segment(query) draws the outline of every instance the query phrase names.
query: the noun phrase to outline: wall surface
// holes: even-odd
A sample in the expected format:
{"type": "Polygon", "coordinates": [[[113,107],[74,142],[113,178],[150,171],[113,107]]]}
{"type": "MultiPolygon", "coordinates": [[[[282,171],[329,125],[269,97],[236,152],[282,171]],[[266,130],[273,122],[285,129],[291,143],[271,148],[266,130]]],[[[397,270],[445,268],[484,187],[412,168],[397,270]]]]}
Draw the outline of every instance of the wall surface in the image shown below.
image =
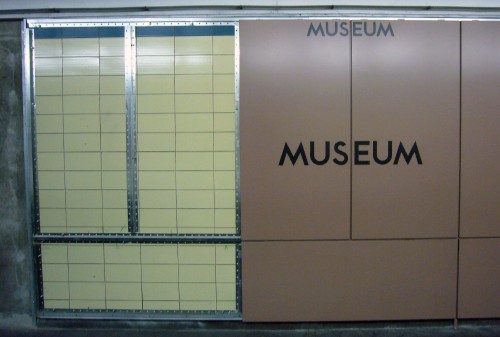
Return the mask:
{"type": "Polygon", "coordinates": [[[240,23],[241,69],[240,111],[241,185],[243,259],[243,317],[245,321],[346,321],[475,318],[500,317],[499,295],[499,184],[498,93],[500,73],[498,33],[500,27],[497,22],[349,21],[270,20],[266,21],[244,21],[240,23]]]}
{"type": "Polygon", "coordinates": [[[0,22],[0,153],[0,235],[1,239],[0,250],[0,316],[0,320],[11,319],[31,322],[29,316],[31,312],[30,287],[30,274],[29,249],[25,209],[25,194],[23,142],[22,76],[21,29],[21,22],[0,22]]]}

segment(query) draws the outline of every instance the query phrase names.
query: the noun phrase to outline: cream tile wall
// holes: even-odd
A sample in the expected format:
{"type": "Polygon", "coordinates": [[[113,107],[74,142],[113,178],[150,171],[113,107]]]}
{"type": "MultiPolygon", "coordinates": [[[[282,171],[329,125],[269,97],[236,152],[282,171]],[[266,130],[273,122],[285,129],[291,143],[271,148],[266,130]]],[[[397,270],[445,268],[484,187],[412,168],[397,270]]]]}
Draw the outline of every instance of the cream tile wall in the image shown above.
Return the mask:
{"type": "Polygon", "coordinates": [[[42,267],[44,306],[48,309],[125,309],[150,310],[236,310],[236,249],[235,245],[215,244],[42,244],[42,267]]]}
{"type": "MultiPolygon", "coordinates": [[[[139,211],[140,233],[236,233],[235,190],[234,36],[191,36],[191,30],[180,29],[181,35],[146,34],[137,38],[137,110],[139,211]]],[[[101,28],[70,29],[52,29],[50,38],[36,38],[35,80],[36,86],[36,127],[40,228],[42,233],[128,233],[127,194],[124,53],[124,38],[101,28]]],[[[210,244],[61,244],[42,244],[42,272],[44,308],[51,309],[201,310],[236,310],[236,245],[210,244]]]]}
{"type": "Polygon", "coordinates": [[[110,36],[107,28],[52,28],[52,38],[36,38],[35,44],[36,52],[35,66],[36,124],[38,179],[40,206],[40,232],[100,233],[105,232],[127,232],[125,107],[124,84],[124,47],[123,28],[120,38],[116,27],[110,36]]]}
{"type": "Polygon", "coordinates": [[[144,233],[201,233],[205,234],[224,233],[235,234],[235,161],[234,36],[180,36],[170,27],[155,30],[139,27],[137,31],[138,117],[139,217],[140,231],[144,233]]]}

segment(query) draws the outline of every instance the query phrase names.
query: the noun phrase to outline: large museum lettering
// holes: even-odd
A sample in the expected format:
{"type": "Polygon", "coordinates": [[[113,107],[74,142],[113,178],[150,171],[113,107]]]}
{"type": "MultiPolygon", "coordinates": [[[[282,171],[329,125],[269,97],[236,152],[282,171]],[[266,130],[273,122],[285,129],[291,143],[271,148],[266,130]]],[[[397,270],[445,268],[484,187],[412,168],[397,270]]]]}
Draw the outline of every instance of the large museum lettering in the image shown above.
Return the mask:
{"type": "MultiPolygon", "coordinates": [[[[370,154],[370,145],[371,147],[371,158],[375,164],[384,165],[391,163],[397,166],[402,158],[408,166],[414,157],[418,165],[422,165],[422,159],[416,141],[408,152],[401,141],[397,147],[393,149],[393,141],[388,141],[385,150],[380,149],[378,141],[354,141],[354,148],[353,153],[354,161],[354,165],[371,165],[370,154]],[[393,161],[393,152],[395,154],[393,161]]],[[[305,166],[309,165],[309,161],[315,165],[324,165],[331,161],[338,165],[346,165],[349,157],[345,150],[346,143],[342,141],[334,143],[332,152],[330,141],[326,141],[324,145],[324,150],[317,151],[315,141],[309,142],[309,156],[301,141],[294,153],[286,141],[279,161],[279,166],[283,166],[288,157],[293,167],[300,158],[305,166]],[[317,154],[321,151],[321,155],[317,154]]]]}

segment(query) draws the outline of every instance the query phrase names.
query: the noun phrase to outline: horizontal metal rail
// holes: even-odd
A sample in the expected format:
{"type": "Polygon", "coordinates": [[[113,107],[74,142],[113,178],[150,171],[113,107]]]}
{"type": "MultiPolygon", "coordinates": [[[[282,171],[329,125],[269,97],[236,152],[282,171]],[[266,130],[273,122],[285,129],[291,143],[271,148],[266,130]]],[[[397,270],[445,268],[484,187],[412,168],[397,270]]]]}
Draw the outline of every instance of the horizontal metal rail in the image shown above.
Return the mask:
{"type": "Polygon", "coordinates": [[[181,234],[177,235],[163,234],[99,234],[59,233],[57,234],[37,234],[33,236],[34,243],[210,243],[233,244],[237,244],[241,243],[241,237],[237,235],[185,235],[181,234]]]}

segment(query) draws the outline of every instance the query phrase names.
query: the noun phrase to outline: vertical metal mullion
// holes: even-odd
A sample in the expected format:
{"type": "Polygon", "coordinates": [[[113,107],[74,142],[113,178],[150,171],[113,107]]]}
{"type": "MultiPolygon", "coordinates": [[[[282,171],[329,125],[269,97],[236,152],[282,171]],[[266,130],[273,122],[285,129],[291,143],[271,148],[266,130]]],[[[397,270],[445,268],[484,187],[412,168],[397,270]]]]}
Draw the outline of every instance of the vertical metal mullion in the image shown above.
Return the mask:
{"type": "Polygon", "coordinates": [[[37,270],[41,265],[40,245],[35,244],[33,240],[33,233],[39,233],[40,227],[38,207],[35,169],[36,167],[36,149],[34,119],[35,106],[34,95],[34,29],[27,29],[27,20],[22,21],[22,46],[23,64],[22,68],[23,76],[23,116],[24,150],[25,181],[26,197],[26,219],[28,224],[27,231],[30,248],[28,254],[31,268],[29,273],[30,277],[30,291],[32,307],[32,319],[33,325],[36,325],[37,310],[43,306],[42,298],[43,294],[43,288],[40,283],[41,271],[37,270]]]}
{"type": "Polygon", "coordinates": [[[125,84],[126,106],[126,143],[127,165],[127,196],[128,218],[128,229],[129,233],[137,233],[139,229],[138,226],[138,210],[137,179],[137,125],[136,102],[136,39],[134,26],[125,26],[125,84]]]}
{"type": "Polygon", "coordinates": [[[241,206],[240,183],[240,132],[239,134],[240,126],[240,97],[239,93],[240,87],[240,57],[239,34],[239,24],[237,21],[234,25],[234,36],[235,46],[234,50],[235,72],[234,76],[235,78],[235,142],[236,140],[235,149],[235,156],[236,164],[235,162],[236,192],[236,233],[240,238],[240,244],[236,244],[236,310],[240,313],[242,313],[242,261],[241,238],[241,206]]]}

